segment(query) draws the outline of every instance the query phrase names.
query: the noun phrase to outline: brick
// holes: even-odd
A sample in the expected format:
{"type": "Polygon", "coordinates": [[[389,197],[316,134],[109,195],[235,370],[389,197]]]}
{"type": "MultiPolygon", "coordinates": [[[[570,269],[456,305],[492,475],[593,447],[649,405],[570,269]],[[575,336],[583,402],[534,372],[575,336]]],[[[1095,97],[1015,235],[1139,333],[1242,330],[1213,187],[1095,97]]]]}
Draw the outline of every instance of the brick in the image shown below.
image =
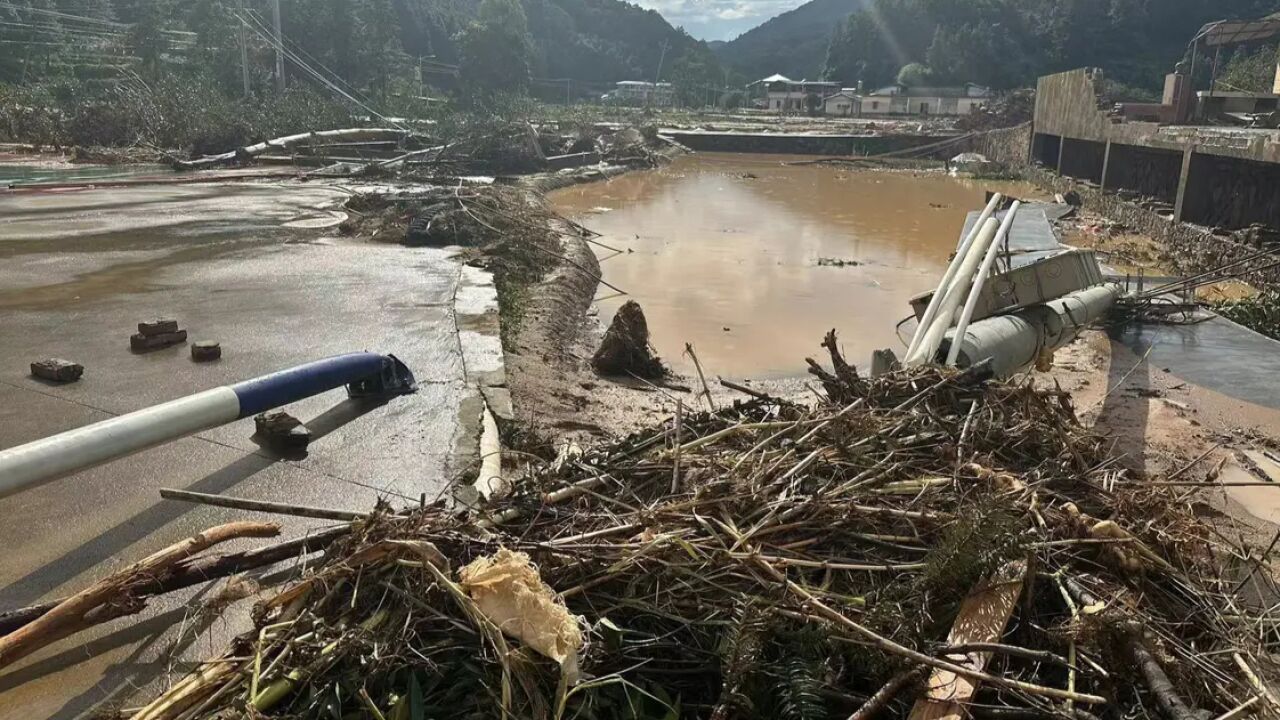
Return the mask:
{"type": "Polygon", "coordinates": [[[179,332],[178,321],[171,319],[156,319],[151,321],[143,322],[138,323],[138,330],[139,334],[150,337],[165,334],[170,334],[179,332]]]}
{"type": "Polygon", "coordinates": [[[220,358],[222,353],[219,342],[207,341],[196,341],[191,346],[191,356],[193,361],[200,362],[207,362],[216,360],[220,358]]]}
{"type": "Polygon", "coordinates": [[[77,381],[83,375],[84,367],[80,364],[58,358],[50,358],[45,360],[31,363],[30,368],[32,375],[55,382],[67,383],[77,381]]]}
{"type": "Polygon", "coordinates": [[[139,351],[154,350],[187,341],[187,331],[179,330],[175,332],[147,335],[140,333],[130,336],[130,345],[132,350],[139,351]]]}
{"type": "Polygon", "coordinates": [[[268,411],[255,416],[255,422],[256,434],[269,445],[281,450],[305,450],[311,438],[311,433],[298,419],[282,411],[268,411]]]}

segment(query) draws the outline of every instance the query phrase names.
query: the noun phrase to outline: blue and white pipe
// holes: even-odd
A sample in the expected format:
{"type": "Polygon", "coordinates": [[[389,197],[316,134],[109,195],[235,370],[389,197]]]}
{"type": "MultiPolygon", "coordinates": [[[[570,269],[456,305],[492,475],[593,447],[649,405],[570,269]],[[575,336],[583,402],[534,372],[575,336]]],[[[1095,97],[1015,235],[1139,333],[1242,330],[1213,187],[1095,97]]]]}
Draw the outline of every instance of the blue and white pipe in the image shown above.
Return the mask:
{"type": "Polygon", "coordinates": [[[401,394],[417,390],[411,371],[394,356],[363,352],[327,358],[229,386],[215,388],[1,451],[0,456],[0,498],[27,488],[105,462],[346,385],[351,396],[401,394]]]}

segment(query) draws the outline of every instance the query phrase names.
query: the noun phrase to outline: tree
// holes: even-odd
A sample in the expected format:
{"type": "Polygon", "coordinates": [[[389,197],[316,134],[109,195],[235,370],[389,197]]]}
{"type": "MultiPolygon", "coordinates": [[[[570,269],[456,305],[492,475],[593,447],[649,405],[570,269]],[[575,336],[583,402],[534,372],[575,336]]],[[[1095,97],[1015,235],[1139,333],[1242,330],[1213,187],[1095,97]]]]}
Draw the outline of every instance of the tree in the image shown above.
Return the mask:
{"type": "Polygon", "coordinates": [[[819,114],[823,104],[823,99],[818,93],[810,92],[805,95],[805,108],[810,116],[819,114]]]}
{"type": "Polygon", "coordinates": [[[239,48],[239,20],[234,14],[234,6],[228,4],[228,0],[194,0],[187,13],[186,26],[196,29],[196,47],[192,57],[194,64],[210,73],[224,91],[234,94],[242,88],[239,48]]]}
{"type": "Polygon", "coordinates": [[[142,74],[150,79],[156,79],[160,75],[162,56],[168,48],[165,32],[172,20],[172,9],[169,0],[117,0],[116,7],[121,17],[132,23],[127,34],[127,41],[134,54],[140,58],[142,74]]]}
{"type": "Polygon", "coordinates": [[[837,28],[830,43],[824,75],[829,79],[848,84],[860,81],[869,86],[880,86],[893,82],[900,68],[912,62],[923,61],[935,26],[919,0],[875,0],[870,6],[849,16],[843,26],[837,28]]]}
{"type": "Polygon", "coordinates": [[[708,88],[723,86],[724,73],[714,55],[704,47],[691,49],[672,63],[668,77],[673,86],[676,103],[683,106],[701,106],[708,101],[708,88]]]}
{"type": "Polygon", "coordinates": [[[464,97],[472,101],[500,93],[525,94],[531,81],[532,47],[528,33],[526,15],[517,0],[481,0],[477,20],[466,28],[459,39],[459,76],[464,97]]]}
{"type": "Polygon", "coordinates": [[[931,81],[933,77],[933,72],[930,67],[918,62],[913,62],[904,66],[899,70],[896,80],[898,84],[906,86],[921,86],[928,85],[931,81]]]}
{"type": "Polygon", "coordinates": [[[1017,38],[1006,25],[998,24],[994,26],[961,25],[951,26],[939,25],[927,54],[929,66],[936,69],[934,79],[942,84],[955,85],[971,82],[995,88],[1011,88],[1030,83],[1035,76],[1034,70],[1017,38]]]}
{"type": "Polygon", "coordinates": [[[749,97],[745,91],[736,89],[723,93],[718,100],[719,107],[731,110],[740,108],[746,105],[749,97]]]}
{"type": "Polygon", "coordinates": [[[1274,89],[1277,61],[1277,47],[1273,45],[1265,45],[1251,52],[1247,47],[1241,47],[1236,51],[1219,75],[1217,82],[1223,89],[1254,93],[1268,93],[1274,89]]]}

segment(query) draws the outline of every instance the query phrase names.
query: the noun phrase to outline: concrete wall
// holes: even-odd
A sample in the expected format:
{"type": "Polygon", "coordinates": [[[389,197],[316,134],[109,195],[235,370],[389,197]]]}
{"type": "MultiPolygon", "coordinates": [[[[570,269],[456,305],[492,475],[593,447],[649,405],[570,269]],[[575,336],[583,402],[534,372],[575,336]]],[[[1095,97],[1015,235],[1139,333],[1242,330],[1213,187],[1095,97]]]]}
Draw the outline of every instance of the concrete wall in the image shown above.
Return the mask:
{"type": "MultiPolygon", "coordinates": [[[[1032,167],[1025,170],[1028,179],[1055,192],[1064,193],[1073,189],[1079,193],[1086,208],[1118,222],[1135,232],[1152,237],[1166,250],[1164,260],[1177,273],[1188,275],[1209,270],[1256,253],[1258,248],[1239,242],[1233,237],[1214,233],[1210,229],[1192,224],[1172,221],[1167,216],[1124,200],[1114,193],[1081,184],[1069,178],[1064,178],[1045,168],[1032,167]]],[[[1245,279],[1259,287],[1280,288],[1280,267],[1263,272],[1247,274],[1245,279]]]]}
{"type": "Polygon", "coordinates": [[[947,136],[893,135],[871,136],[747,133],[717,132],[713,133],[697,132],[664,131],[663,135],[671,138],[695,151],[706,152],[807,154],[845,156],[862,156],[875,155],[918,147],[948,140],[947,136]]]}
{"type": "Polygon", "coordinates": [[[1182,219],[1204,225],[1238,229],[1257,223],[1280,229],[1280,165],[1195,153],[1192,157],[1188,175],[1182,219]]]}
{"type": "MultiPolygon", "coordinates": [[[[1103,173],[1107,147],[1105,143],[1089,140],[1082,140],[1071,138],[1062,138],[1060,150],[1060,174],[1088,181],[1101,185],[1103,181],[1103,173]]],[[[1177,168],[1175,168],[1175,179],[1177,175],[1177,168]]]]}
{"type": "Polygon", "coordinates": [[[1014,169],[1026,168],[1030,160],[1032,129],[1031,123],[1025,123],[1014,127],[986,131],[955,145],[947,147],[931,155],[937,159],[946,160],[959,154],[970,152],[980,153],[989,159],[1006,165],[1014,169]]]}

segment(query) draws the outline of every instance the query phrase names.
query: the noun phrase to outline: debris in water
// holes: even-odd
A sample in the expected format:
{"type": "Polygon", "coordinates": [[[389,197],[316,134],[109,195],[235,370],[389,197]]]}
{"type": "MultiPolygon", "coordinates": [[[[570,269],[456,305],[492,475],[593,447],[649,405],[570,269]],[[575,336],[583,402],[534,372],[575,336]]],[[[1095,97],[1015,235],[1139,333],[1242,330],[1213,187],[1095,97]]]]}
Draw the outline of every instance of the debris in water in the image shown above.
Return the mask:
{"type": "Polygon", "coordinates": [[[603,375],[633,375],[640,378],[653,379],[665,377],[668,373],[661,361],[654,353],[649,342],[649,332],[644,314],[639,304],[633,300],[629,300],[617,310],[598,350],[593,357],[592,366],[603,375]]]}
{"type": "Polygon", "coordinates": [[[819,257],[816,264],[819,266],[834,267],[859,266],[864,263],[856,260],[827,257],[819,257]]]}

